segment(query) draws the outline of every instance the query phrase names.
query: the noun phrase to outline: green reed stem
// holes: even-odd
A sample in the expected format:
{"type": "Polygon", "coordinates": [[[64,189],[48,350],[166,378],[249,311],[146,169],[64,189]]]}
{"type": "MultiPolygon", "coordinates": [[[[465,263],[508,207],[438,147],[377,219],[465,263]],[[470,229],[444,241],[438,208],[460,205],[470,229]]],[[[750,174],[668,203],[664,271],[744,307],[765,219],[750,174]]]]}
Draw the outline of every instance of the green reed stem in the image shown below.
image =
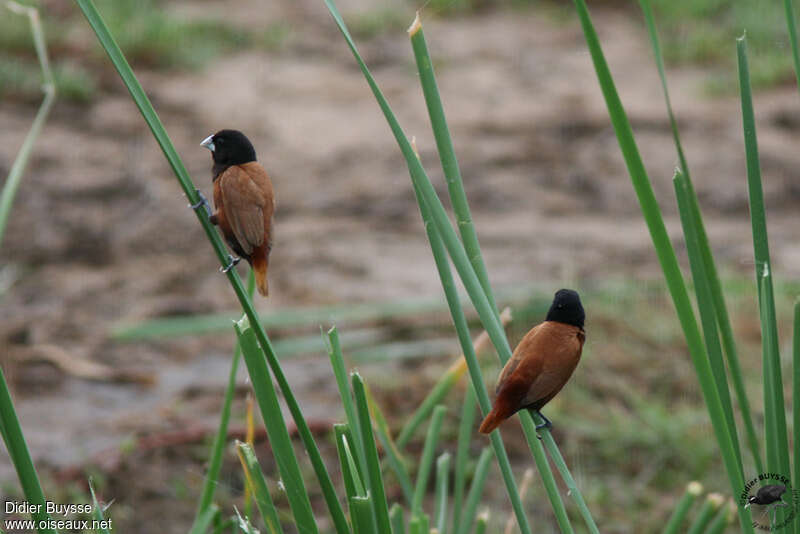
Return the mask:
{"type": "MultiPolygon", "coordinates": [[[[751,409],[743,379],[734,336],[718,273],[703,220],[698,201],[684,153],[675,116],[671,105],[662,55],[650,0],[640,0],[652,46],[660,78],[670,125],[681,168],[686,180],[690,207],[692,212],[704,268],[710,288],[715,312],[725,354],[745,429],[748,445],[751,451],[756,468],[759,473],[764,471],[758,439],[753,422],[751,409]]],[[[738,447],[738,440],[733,443],[738,447]]]]}
{"type": "Polygon", "coordinates": [[[282,534],[283,530],[280,523],[277,512],[262,471],[260,467],[255,453],[252,447],[247,443],[237,441],[236,444],[237,451],[245,476],[246,481],[251,493],[254,497],[258,509],[267,528],[268,534],[282,534]]]}
{"type": "Polygon", "coordinates": [[[15,13],[27,16],[29,20],[36,52],[42,71],[43,81],[42,88],[44,98],[37,112],[29,130],[12,165],[0,195],[0,244],[1,246],[14,200],[35,144],[45,123],[56,98],[57,89],[48,58],[44,34],[41,24],[38,9],[12,1],[6,0],[5,7],[15,13]]]}
{"type": "Polygon", "coordinates": [[[253,330],[245,319],[234,325],[249,373],[279,472],[285,488],[287,497],[299,531],[313,533],[317,533],[317,527],[303,479],[291,442],[290,438],[270,375],[253,330]]]}
{"type": "MultiPolygon", "coordinates": [[[[310,459],[338,534],[347,534],[349,530],[344,513],[335,493],[334,487],[311,432],[277,358],[269,339],[235,269],[230,269],[226,275],[241,305],[282,393],[310,459]]],[[[101,45],[107,53],[156,139],[191,204],[199,202],[199,195],[158,116],[118,46],[91,0],[75,0],[95,32],[101,45]]],[[[194,212],[207,235],[221,266],[227,266],[229,255],[216,229],[210,222],[204,210],[199,209],[194,212]]]]}
{"type": "Polygon", "coordinates": [[[409,30],[409,34],[432,127],[458,229],[466,252],[485,294],[497,314],[496,303],[481,252],[475,227],[471,214],[453,144],[439,92],[433,68],[433,64],[428,51],[418,12],[414,22],[409,30]]]}
{"type": "MultiPolygon", "coordinates": [[[[744,484],[720,399],[717,391],[712,372],[673,247],[669,239],[657,201],[636,145],[630,125],[619,97],[584,0],[575,0],[575,4],[613,126],[647,225],[685,336],[722,455],[733,492],[741,491],[744,484]]],[[[744,532],[754,532],[749,515],[742,507],[739,511],[740,524],[744,532]]]]}
{"type": "Polygon", "coordinates": [[[678,534],[681,530],[681,526],[685,520],[689,510],[703,490],[702,485],[698,482],[694,481],[689,483],[682,497],[675,506],[671,515],[662,533],[663,534],[678,534]]]}
{"type": "Polygon", "coordinates": [[[389,520],[388,507],[378,455],[371,423],[368,404],[363,380],[358,373],[352,373],[352,386],[362,433],[363,446],[367,461],[367,480],[378,531],[382,533],[391,533],[391,525],[389,520]]]}
{"type": "Polygon", "coordinates": [[[732,407],[719,338],[708,276],[702,258],[697,230],[690,206],[690,195],[686,178],[680,170],[676,169],[673,181],[690,264],[707,352],[728,428],[742,477],[744,477],[742,462],[732,407]]]}
{"type": "Polygon", "coordinates": [[[737,50],[744,136],[746,154],[748,187],[757,283],[764,277],[764,290],[759,292],[759,309],[767,312],[761,316],[768,322],[762,321],[762,337],[764,341],[764,362],[765,372],[769,366],[770,372],[764,374],[764,386],[766,421],[765,431],[767,443],[767,466],[768,470],[789,476],[788,443],[778,342],[777,325],[774,319],[775,311],[765,210],[759,160],[747,55],[746,38],[743,36],[737,40],[737,50]],[[770,460],[770,447],[778,455],[770,460]]]}
{"type": "Polygon", "coordinates": [[[36,523],[39,534],[55,534],[55,530],[49,527],[50,516],[45,511],[45,499],[41,485],[24,438],[3,371],[0,367],[0,426],[5,445],[18,476],[27,503],[38,510],[30,515],[36,523]]]}

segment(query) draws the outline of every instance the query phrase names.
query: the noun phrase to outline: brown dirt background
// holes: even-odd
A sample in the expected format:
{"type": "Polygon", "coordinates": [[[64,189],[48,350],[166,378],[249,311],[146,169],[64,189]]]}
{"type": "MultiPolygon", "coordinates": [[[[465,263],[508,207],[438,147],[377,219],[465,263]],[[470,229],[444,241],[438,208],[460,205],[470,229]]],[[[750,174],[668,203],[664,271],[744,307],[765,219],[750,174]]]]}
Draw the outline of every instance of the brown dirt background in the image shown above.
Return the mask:
{"type": "MultiPolygon", "coordinates": [[[[86,108],[58,102],[39,142],[17,199],[0,258],[16,275],[0,306],[0,360],[9,375],[22,424],[35,460],[47,477],[89,462],[137,435],[215,424],[233,342],[232,335],[122,345],[109,339],[109,330],[120,323],[167,315],[236,310],[236,300],[161,153],[121,84],[109,73],[105,91],[86,108]],[[80,380],[49,366],[27,361],[52,345],[69,355],[156,377],[153,385],[80,380]]],[[[196,184],[210,197],[209,155],[198,142],[223,126],[242,129],[252,140],[277,189],[276,239],[271,264],[271,298],[256,302],[261,311],[272,312],[287,306],[367,302],[414,296],[438,297],[441,293],[402,157],[361,74],[321,2],[246,3],[232,11],[226,3],[182,2],[172,9],[231,17],[235,23],[255,27],[283,18],[295,27],[285,47],[276,52],[240,52],[216,61],[196,73],[137,72],[196,184]]],[[[425,29],[490,277],[497,287],[539,284],[545,293],[562,286],[597,287],[609,281],[658,279],[660,270],[612,129],[580,29],[575,18],[558,19],[546,10],[491,10],[470,16],[425,17],[425,29]]],[[[735,97],[708,98],[702,94],[703,69],[670,68],[671,95],[716,256],[727,275],[750,276],[753,268],[739,104],[735,97]]],[[[592,13],[671,235],[680,235],[671,179],[676,159],[656,71],[642,26],[625,11],[601,6],[592,13]]],[[[788,280],[800,277],[797,207],[800,196],[800,117],[796,87],[758,92],[755,103],[774,270],[788,280]]],[[[396,30],[358,44],[406,131],[416,137],[422,159],[440,193],[445,190],[406,34],[396,30]]],[[[133,501],[162,501],[182,484],[191,495],[202,478],[204,444],[191,454],[126,461],[113,477],[150,480],[148,487],[114,504],[127,532],[154,532],[134,519],[133,501]]],[[[310,420],[336,420],[327,361],[322,353],[285,365],[310,420]]],[[[6,175],[36,107],[0,101],[0,175],[6,175]]],[[[0,489],[14,486],[13,472],[5,454],[0,460],[0,489]]],[[[340,6],[347,15],[368,9],[370,3],[351,1],[340,6]]],[[[186,527],[193,508],[175,511],[174,524],[186,527]]],[[[408,372],[408,384],[426,387],[426,373],[408,372]]],[[[365,367],[366,375],[381,376],[380,366],[365,367]]]]}

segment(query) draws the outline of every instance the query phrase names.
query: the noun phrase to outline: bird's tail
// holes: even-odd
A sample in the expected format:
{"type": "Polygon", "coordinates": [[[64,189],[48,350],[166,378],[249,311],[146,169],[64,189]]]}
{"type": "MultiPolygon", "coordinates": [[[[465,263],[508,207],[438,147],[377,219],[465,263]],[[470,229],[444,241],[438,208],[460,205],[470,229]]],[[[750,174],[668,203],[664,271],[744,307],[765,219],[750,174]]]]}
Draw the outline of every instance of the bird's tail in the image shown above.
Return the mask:
{"type": "Polygon", "coordinates": [[[269,251],[267,250],[265,254],[258,254],[253,256],[251,265],[254,272],[257,290],[262,296],[267,297],[269,292],[268,287],[267,272],[268,274],[268,257],[269,251]]]}
{"type": "Polygon", "coordinates": [[[479,428],[479,433],[488,434],[495,430],[508,416],[508,415],[501,413],[497,404],[495,405],[488,415],[484,419],[479,428]]]}
{"type": "Polygon", "coordinates": [[[493,407],[489,414],[485,417],[479,428],[479,432],[485,434],[489,434],[499,426],[502,422],[510,417],[519,410],[519,399],[506,389],[500,391],[497,396],[493,407]]]}

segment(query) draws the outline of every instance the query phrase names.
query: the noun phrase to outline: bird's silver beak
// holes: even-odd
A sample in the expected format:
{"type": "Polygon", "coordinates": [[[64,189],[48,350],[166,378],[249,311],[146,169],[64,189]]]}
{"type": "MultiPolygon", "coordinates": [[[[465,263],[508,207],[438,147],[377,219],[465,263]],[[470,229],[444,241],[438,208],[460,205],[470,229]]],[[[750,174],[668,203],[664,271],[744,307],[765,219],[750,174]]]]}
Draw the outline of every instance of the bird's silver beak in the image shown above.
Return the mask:
{"type": "Polygon", "coordinates": [[[213,141],[213,135],[214,134],[210,135],[201,142],[200,145],[205,147],[209,149],[210,151],[214,152],[215,148],[213,141]]]}

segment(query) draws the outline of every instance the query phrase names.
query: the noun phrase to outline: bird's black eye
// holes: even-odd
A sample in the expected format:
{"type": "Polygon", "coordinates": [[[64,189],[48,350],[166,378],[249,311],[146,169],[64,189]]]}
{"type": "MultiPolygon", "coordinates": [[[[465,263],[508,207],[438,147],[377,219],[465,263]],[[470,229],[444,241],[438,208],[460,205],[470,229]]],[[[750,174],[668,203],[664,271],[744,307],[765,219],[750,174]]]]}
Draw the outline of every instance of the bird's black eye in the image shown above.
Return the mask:
{"type": "Polygon", "coordinates": [[[218,144],[222,144],[224,143],[224,139],[223,138],[219,138],[214,141],[218,144]]]}

